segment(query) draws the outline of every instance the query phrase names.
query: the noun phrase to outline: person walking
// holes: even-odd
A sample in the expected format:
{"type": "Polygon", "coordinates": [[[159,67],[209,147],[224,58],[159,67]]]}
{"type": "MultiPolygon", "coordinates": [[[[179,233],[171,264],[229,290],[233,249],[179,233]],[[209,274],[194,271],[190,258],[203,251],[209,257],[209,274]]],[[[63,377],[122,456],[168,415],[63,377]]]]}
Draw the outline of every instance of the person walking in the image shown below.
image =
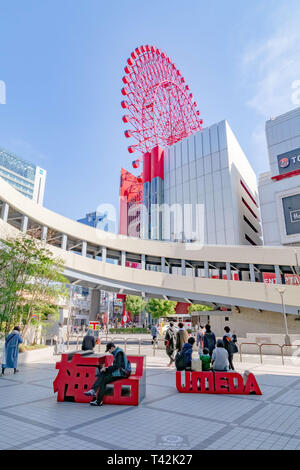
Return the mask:
{"type": "Polygon", "coordinates": [[[108,342],[106,348],[106,352],[108,352],[114,356],[114,360],[112,366],[106,367],[102,367],[98,376],[98,378],[95,382],[91,390],[84,392],[85,395],[93,397],[93,399],[90,403],[90,405],[95,406],[103,406],[103,399],[106,389],[106,385],[115,381],[129,377],[131,370],[131,366],[124,351],[120,348],[116,346],[113,342],[108,342]]]}
{"type": "Polygon", "coordinates": [[[159,332],[158,333],[158,329],[157,326],[153,324],[151,327],[152,342],[152,346],[153,345],[158,343],[157,337],[159,332]]]}
{"type": "Polygon", "coordinates": [[[196,345],[198,348],[199,355],[202,354],[204,346],[204,337],[205,331],[206,331],[202,325],[200,325],[200,327],[197,333],[196,340],[196,345]]]}
{"type": "Polygon", "coordinates": [[[236,335],[231,333],[230,328],[231,327],[225,326],[224,329],[225,333],[223,337],[224,348],[226,349],[228,353],[229,367],[231,370],[234,370],[233,359],[233,354],[237,351],[237,347],[235,343],[237,342],[237,338],[236,335]]]}
{"type": "Polygon", "coordinates": [[[212,357],[212,363],[213,371],[228,371],[229,369],[228,353],[226,349],[224,348],[224,344],[222,340],[220,338],[217,342],[217,347],[213,350],[212,357]]]}
{"type": "Polygon", "coordinates": [[[204,347],[208,349],[209,351],[210,356],[211,356],[216,344],[216,338],[214,333],[210,331],[212,330],[211,329],[210,325],[207,324],[205,327],[206,333],[205,331],[204,338],[204,342],[203,340],[204,347]]]}
{"type": "Polygon", "coordinates": [[[82,348],[80,348],[84,351],[89,350],[93,350],[95,346],[96,343],[95,338],[91,330],[88,330],[86,334],[83,339],[82,344],[82,348]]]}
{"type": "Polygon", "coordinates": [[[2,375],[4,375],[6,368],[13,368],[15,373],[20,372],[17,368],[18,357],[19,349],[19,344],[23,342],[20,333],[20,328],[16,325],[13,330],[7,337],[5,341],[4,354],[2,360],[2,375]]]}
{"type": "Polygon", "coordinates": [[[170,322],[169,327],[166,332],[165,339],[166,352],[170,359],[170,361],[168,365],[170,368],[175,360],[176,340],[176,333],[177,333],[173,322],[170,322]]]}
{"type": "Polygon", "coordinates": [[[57,354],[64,353],[65,349],[65,344],[64,339],[65,341],[64,334],[64,329],[62,324],[60,322],[58,325],[57,343],[57,354]]]}
{"type": "Polygon", "coordinates": [[[188,342],[188,334],[185,328],[184,327],[183,323],[180,322],[178,325],[179,329],[177,333],[176,342],[176,349],[179,351],[181,351],[183,347],[184,344],[188,342]]]}

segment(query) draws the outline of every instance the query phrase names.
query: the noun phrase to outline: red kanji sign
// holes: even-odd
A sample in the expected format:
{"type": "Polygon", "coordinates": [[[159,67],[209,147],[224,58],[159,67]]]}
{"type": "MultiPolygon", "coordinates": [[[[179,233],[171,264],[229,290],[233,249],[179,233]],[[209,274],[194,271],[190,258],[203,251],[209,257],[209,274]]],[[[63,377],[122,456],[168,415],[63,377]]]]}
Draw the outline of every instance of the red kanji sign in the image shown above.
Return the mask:
{"type": "Polygon", "coordinates": [[[89,329],[98,330],[99,330],[100,322],[98,321],[89,321],[89,329]]]}

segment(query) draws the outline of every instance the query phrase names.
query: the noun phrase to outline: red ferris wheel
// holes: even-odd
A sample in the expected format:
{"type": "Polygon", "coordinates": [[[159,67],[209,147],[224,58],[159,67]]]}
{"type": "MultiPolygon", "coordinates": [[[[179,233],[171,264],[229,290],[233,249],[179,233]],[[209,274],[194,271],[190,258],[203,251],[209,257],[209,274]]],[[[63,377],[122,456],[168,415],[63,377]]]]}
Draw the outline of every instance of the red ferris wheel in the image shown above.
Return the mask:
{"type": "MultiPolygon", "coordinates": [[[[202,121],[196,102],[180,71],[167,55],[155,46],[144,45],[135,49],[128,58],[123,79],[124,86],[121,91],[126,100],[121,102],[121,107],[127,111],[122,119],[124,123],[130,124],[130,128],[124,132],[127,138],[133,138],[136,142],[128,147],[129,154],[138,151],[143,155],[157,145],[168,146],[177,142],[201,129],[202,121]]],[[[140,157],[132,163],[134,168],[138,168],[140,157]]]]}

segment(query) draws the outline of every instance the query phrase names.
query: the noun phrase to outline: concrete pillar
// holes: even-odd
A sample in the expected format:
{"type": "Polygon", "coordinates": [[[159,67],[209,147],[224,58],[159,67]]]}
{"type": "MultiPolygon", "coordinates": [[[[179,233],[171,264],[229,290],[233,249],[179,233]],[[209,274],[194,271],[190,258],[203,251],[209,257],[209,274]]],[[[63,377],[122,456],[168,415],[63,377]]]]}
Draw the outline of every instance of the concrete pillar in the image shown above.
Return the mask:
{"type": "Polygon", "coordinates": [[[209,265],[207,261],[204,262],[205,278],[209,278],[209,265]]]}
{"type": "Polygon", "coordinates": [[[7,222],[9,210],[9,206],[8,203],[4,202],[2,207],[1,214],[1,220],[2,218],[4,222],[7,222]]]}
{"type": "Polygon", "coordinates": [[[92,289],[91,294],[91,298],[89,316],[89,321],[95,321],[98,313],[100,312],[100,290],[98,289],[92,289]]]}
{"type": "Polygon", "coordinates": [[[107,252],[107,251],[106,247],[102,247],[102,262],[106,262],[107,252]]]}
{"type": "Polygon", "coordinates": [[[27,232],[28,222],[28,217],[24,215],[22,217],[21,223],[21,227],[20,227],[22,232],[25,233],[27,232]]]}
{"type": "Polygon", "coordinates": [[[229,262],[226,262],[226,272],[227,280],[231,280],[231,267],[229,262]]]}
{"type": "Polygon", "coordinates": [[[82,248],[81,252],[82,256],[86,257],[87,255],[87,243],[86,241],[82,241],[82,248]]]}
{"type": "Polygon", "coordinates": [[[186,269],[185,260],[182,259],[181,262],[181,275],[185,276],[186,274],[186,269]]]}
{"type": "Polygon", "coordinates": [[[280,284],[282,283],[281,274],[280,267],[277,265],[275,265],[275,270],[276,280],[276,284],[280,284]]]}
{"type": "Polygon", "coordinates": [[[166,266],[165,257],[161,257],[161,272],[164,273],[166,272],[166,266]]]}
{"type": "Polygon", "coordinates": [[[64,234],[62,235],[61,248],[61,249],[66,250],[67,250],[67,236],[68,235],[64,234]]]}
{"type": "Polygon", "coordinates": [[[141,268],[145,270],[146,266],[146,263],[145,254],[142,254],[141,257],[141,268]]]}
{"type": "Polygon", "coordinates": [[[125,251],[121,251],[121,266],[124,267],[126,266],[126,253],[125,251]]]}
{"type": "Polygon", "coordinates": [[[254,266],[253,264],[249,264],[250,278],[251,282],[255,282],[255,273],[254,266]]]}
{"type": "Polygon", "coordinates": [[[42,242],[46,242],[47,238],[48,227],[47,226],[43,226],[42,229],[41,238],[42,242]]]}

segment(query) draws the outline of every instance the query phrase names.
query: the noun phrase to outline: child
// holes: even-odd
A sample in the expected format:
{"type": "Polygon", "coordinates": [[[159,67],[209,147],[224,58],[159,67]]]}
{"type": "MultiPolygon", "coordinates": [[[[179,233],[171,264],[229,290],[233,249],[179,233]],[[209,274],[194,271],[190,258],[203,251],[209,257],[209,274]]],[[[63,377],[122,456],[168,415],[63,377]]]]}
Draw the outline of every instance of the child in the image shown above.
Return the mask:
{"type": "Polygon", "coordinates": [[[207,371],[211,370],[211,358],[209,354],[209,351],[206,347],[205,349],[204,347],[202,355],[200,352],[199,355],[200,359],[202,363],[202,371],[207,371]]]}

